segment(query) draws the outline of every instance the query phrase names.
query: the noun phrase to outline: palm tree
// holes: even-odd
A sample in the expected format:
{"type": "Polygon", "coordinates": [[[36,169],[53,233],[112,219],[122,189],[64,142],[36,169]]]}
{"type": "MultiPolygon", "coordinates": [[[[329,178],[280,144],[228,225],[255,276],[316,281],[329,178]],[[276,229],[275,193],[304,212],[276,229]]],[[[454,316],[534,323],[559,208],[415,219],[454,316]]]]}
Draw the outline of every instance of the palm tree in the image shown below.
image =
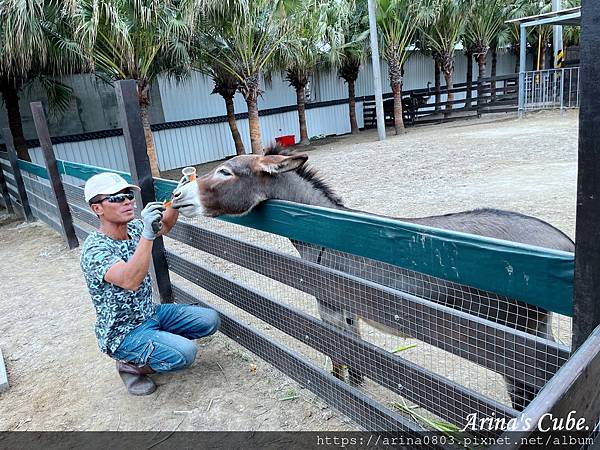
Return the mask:
{"type": "Polygon", "coordinates": [[[143,2],[138,0],[80,0],[77,18],[81,38],[91,50],[94,60],[96,73],[107,82],[128,79],[136,79],[141,117],[143,125],[152,174],[156,177],[161,176],[149,119],[150,89],[160,75],[180,80],[189,75],[192,66],[191,47],[194,31],[200,15],[210,0],[168,0],[143,2]]]}
{"type": "Polygon", "coordinates": [[[426,23],[431,17],[431,11],[424,0],[377,0],[376,9],[377,23],[383,50],[383,56],[388,64],[388,74],[394,98],[394,124],[396,135],[404,132],[401,97],[402,97],[402,75],[403,67],[411,53],[409,46],[414,43],[415,34],[418,28],[426,23]]]}
{"type": "Polygon", "coordinates": [[[324,68],[331,65],[339,67],[341,60],[346,36],[344,32],[349,21],[352,10],[352,0],[303,0],[290,10],[289,20],[290,24],[286,40],[287,45],[282,47],[280,54],[281,62],[286,71],[286,79],[296,91],[300,134],[300,144],[305,145],[309,143],[308,133],[305,115],[305,89],[311,76],[318,67],[324,68]]]}
{"type": "Polygon", "coordinates": [[[424,30],[428,46],[432,49],[439,62],[441,70],[444,75],[448,92],[447,97],[446,111],[452,110],[453,93],[454,55],[456,46],[461,39],[464,29],[466,18],[464,11],[464,0],[441,0],[440,7],[435,19],[431,26],[424,30]]]}
{"type": "MultiPolygon", "coordinates": [[[[435,21],[432,21],[427,27],[421,27],[417,34],[417,40],[419,48],[422,54],[433,59],[434,65],[434,90],[435,102],[434,111],[437,115],[440,109],[441,93],[441,63],[440,54],[429,45],[427,35],[435,33],[435,21]]],[[[434,0],[435,4],[435,15],[440,14],[437,11],[439,3],[444,0],[434,0]]]]}
{"type": "Polygon", "coordinates": [[[203,33],[197,33],[194,45],[194,69],[213,80],[214,86],[212,94],[218,94],[224,99],[226,110],[226,115],[236,150],[236,155],[241,155],[245,154],[245,147],[238,129],[235,114],[234,99],[235,93],[240,89],[239,79],[233,74],[228,71],[220,62],[218,55],[221,49],[215,47],[209,42],[203,39],[203,33]]]}
{"type": "Polygon", "coordinates": [[[473,51],[479,67],[479,78],[483,78],[485,74],[486,55],[504,26],[504,7],[503,0],[471,0],[471,8],[465,32],[466,40],[472,45],[473,51]]]}
{"type": "MultiPolygon", "coordinates": [[[[537,11],[536,6],[532,0],[515,0],[507,4],[507,19],[517,19],[530,16],[535,15],[537,11]]],[[[515,68],[515,73],[520,72],[520,25],[517,23],[511,23],[507,29],[507,38],[509,50],[516,57],[515,68]]],[[[529,43],[533,29],[529,26],[526,30],[526,38],[529,43]]]]}
{"type": "Polygon", "coordinates": [[[7,111],[9,127],[13,136],[15,146],[19,159],[31,161],[24,136],[19,105],[19,95],[23,88],[34,82],[38,81],[46,91],[51,112],[60,114],[68,108],[72,90],[60,80],[63,75],[68,75],[85,68],[86,61],[80,45],[73,39],[73,29],[70,15],[72,4],[68,2],[33,0],[5,0],[0,3],[0,94],[7,111]]]}
{"type": "Polygon", "coordinates": [[[367,1],[363,0],[357,0],[351,7],[351,12],[349,16],[349,20],[343,22],[344,26],[342,33],[344,40],[341,57],[341,63],[338,69],[338,76],[344,80],[348,86],[349,110],[349,115],[352,134],[357,134],[359,131],[356,115],[355,84],[358,77],[361,65],[366,57],[367,51],[368,23],[367,1]]]}
{"type": "Polygon", "coordinates": [[[218,64],[213,64],[211,76],[214,82],[214,88],[212,93],[221,95],[225,102],[227,119],[235,146],[237,155],[242,155],[246,153],[245,148],[238,129],[235,114],[234,102],[233,99],[236,92],[240,86],[237,78],[218,64]]]}
{"type": "Polygon", "coordinates": [[[235,76],[239,83],[239,91],[243,96],[247,105],[252,153],[261,153],[263,149],[258,109],[258,98],[261,94],[260,85],[262,77],[274,68],[274,58],[281,50],[286,33],[287,21],[280,20],[287,15],[286,4],[287,0],[224,0],[221,7],[208,9],[207,24],[202,31],[203,37],[216,52],[209,52],[209,57],[217,60],[226,71],[235,76]]]}

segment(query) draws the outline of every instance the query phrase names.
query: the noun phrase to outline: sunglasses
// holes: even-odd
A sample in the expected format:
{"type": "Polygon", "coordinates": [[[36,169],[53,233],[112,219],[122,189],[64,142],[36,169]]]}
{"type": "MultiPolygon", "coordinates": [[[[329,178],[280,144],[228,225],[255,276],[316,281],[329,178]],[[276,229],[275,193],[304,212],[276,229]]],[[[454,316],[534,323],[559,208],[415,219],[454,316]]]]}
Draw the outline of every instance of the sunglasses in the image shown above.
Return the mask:
{"type": "Polygon", "coordinates": [[[125,192],[108,195],[108,196],[101,199],[96,202],[94,202],[98,204],[107,201],[110,203],[121,203],[125,201],[126,200],[134,200],[134,193],[131,191],[127,191],[125,192]]]}

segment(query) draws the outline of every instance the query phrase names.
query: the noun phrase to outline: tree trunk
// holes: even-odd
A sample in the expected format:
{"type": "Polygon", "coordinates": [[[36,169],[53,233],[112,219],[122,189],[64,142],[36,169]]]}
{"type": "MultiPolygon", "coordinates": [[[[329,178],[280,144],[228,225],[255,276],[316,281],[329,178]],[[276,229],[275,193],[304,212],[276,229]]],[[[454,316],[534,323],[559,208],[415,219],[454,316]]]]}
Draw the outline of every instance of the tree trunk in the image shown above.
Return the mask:
{"type": "Polygon", "coordinates": [[[515,52],[516,57],[515,68],[515,72],[513,73],[519,73],[520,69],[520,50],[519,46],[517,46],[515,52]]]}
{"type": "Polygon", "coordinates": [[[467,89],[466,94],[465,107],[470,107],[471,105],[472,94],[473,72],[473,53],[470,49],[466,52],[467,60],[467,64],[466,85],[467,89]]]}
{"type": "Polygon", "coordinates": [[[248,116],[252,154],[262,154],[263,150],[260,123],[257,104],[258,92],[248,92],[246,100],[248,111],[248,116]]]}
{"type": "Polygon", "coordinates": [[[309,145],[310,141],[308,135],[306,120],[305,111],[305,85],[296,86],[297,103],[299,123],[300,135],[300,145],[309,145]]]}
{"type": "Polygon", "coordinates": [[[351,129],[351,134],[359,134],[359,129],[356,116],[356,112],[355,89],[355,79],[348,79],[348,87],[349,109],[349,113],[351,129]]]}
{"type": "Polygon", "coordinates": [[[434,57],[435,67],[435,80],[434,78],[435,86],[435,111],[437,114],[441,108],[440,104],[441,100],[441,65],[439,59],[434,57]]]}
{"type": "Polygon", "coordinates": [[[13,139],[18,158],[27,161],[31,161],[23,131],[20,111],[18,91],[15,85],[15,82],[7,81],[0,84],[0,93],[4,101],[5,106],[7,110],[8,122],[13,139]]]}
{"type": "Polygon", "coordinates": [[[492,101],[494,101],[496,97],[496,81],[492,78],[496,77],[497,69],[497,50],[496,48],[492,48],[492,55],[491,76],[492,77],[491,84],[491,91],[492,101]]]}
{"type": "Polygon", "coordinates": [[[151,171],[153,177],[160,177],[160,171],[153,137],[152,132],[150,127],[149,116],[149,102],[144,101],[140,98],[140,113],[142,121],[147,148],[147,152],[149,159],[151,171]]]}
{"type": "Polygon", "coordinates": [[[477,59],[479,67],[479,73],[478,78],[480,79],[485,77],[485,67],[486,61],[485,59],[486,53],[482,52],[478,54],[478,59],[477,59]]]}
{"type": "Polygon", "coordinates": [[[541,52],[540,57],[540,70],[544,70],[545,69],[546,61],[546,52],[547,48],[545,44],[542,44],[540,51],[541,52]]]}
{"type": "Polygon", "coordinates": [[[401,83],[393,83],[392,87],[394,102],[394,120],[395,134],[397,135],[405,133],[405,129],[403,121],[402,105],[401,98],[401,83]]]}
{"type": "Polygon", "coordinates": [[[245,150],[243,142],[241,136],[237,127],[237,123],[235,117],[235,113],[233,97],[229,97],[223,96],[226,106],[227,118],[235,146],[237,155],[241,155],[245,154],[245,150]]]}
{"type": "Polygon", "coordinates": [[[445,118],[450,117],[450,112],[453,108],[452,102],[454,99],[454,93],[452,92],[453,86],[453,74],[452,70],[448,71],[444,71],[444,75],[448,92],[447,96],[446,111],[444,115],[445,118]]]}

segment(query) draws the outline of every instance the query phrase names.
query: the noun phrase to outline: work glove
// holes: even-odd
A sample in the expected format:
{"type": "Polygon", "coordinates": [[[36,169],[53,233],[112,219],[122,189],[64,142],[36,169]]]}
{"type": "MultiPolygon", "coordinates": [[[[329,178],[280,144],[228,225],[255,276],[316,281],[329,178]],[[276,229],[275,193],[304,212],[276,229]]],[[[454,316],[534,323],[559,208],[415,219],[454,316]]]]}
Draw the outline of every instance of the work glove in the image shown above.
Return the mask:
{"type": "Polygon", "coordinates": [[[144,226],[141,236],[149,240],[155,240],[157,233],[162,229],[162,214],[166,208],[162,202],[149,202],[141,212],[141,215],[144,226]]]}

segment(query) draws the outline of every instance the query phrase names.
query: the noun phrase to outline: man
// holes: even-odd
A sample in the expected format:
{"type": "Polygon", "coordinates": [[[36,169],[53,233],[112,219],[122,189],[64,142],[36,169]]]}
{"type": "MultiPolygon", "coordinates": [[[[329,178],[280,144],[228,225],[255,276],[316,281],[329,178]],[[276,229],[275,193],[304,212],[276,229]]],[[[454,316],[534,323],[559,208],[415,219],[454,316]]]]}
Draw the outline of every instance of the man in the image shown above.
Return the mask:
{"type": "Polygon", "coordinates": [[[100,228],[88,236],[82,248],[80,262],[96,312],[97,319],[95,329],[100,350],[116,360],[117,370],[129,393],[133,395],[148,395],[155,391],[156,385],[148,375],[156,372],[164,373],[189,367],[195,359],[197,348],[192,340],[215,333],[220,324],[218,314],[213,310],[190,305],[166,304],[154,304],[152,300],[152,286],[149,271],[153,242],[156,237],[166,234],[176,223],[179,211],[166,207],[160,202],[149,202],[141,213],[141,220],[134,218],[134,191],[140,189],[113,173],[101,173],[90,178],[86,183],[84,191],[85,199],[100,220],[100,228]]]}

